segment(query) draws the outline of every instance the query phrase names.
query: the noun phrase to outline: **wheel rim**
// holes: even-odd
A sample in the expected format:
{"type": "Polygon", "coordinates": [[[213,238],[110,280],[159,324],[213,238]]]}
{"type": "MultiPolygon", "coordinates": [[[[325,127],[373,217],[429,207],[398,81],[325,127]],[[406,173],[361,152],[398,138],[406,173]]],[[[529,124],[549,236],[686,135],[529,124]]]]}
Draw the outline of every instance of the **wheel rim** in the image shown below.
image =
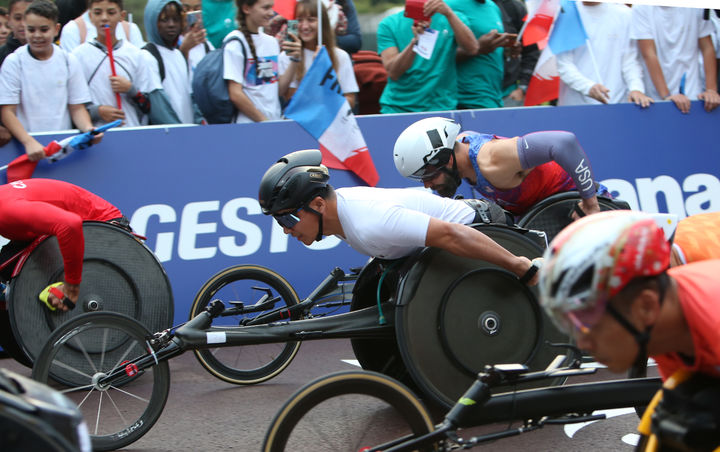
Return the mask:
{"type": "Polygon", "coordinates": [[[168,394],[169,376],[167,363],[163,362],[144,369],[138,369],[129,362],[147,354],[146,333],[140,325],[129,328],[125,322],[135,322],[123,316],[111,317],[107,320],[100,319],[86,320],[98,315],[106,319],[107,314],[90,314],[76,319],[59,329],[38,357],[33,374],[34,379],[47,383],[72,400],[81,411],[86,422],[96,450],[113,450],[135,441],[151,427],[160,415],[168,394]],[[121,376],[110,382],[104,382],[105,377],[118,369],[122,370],[121,376]],[[114,344],[105,350],[102,344],[114,344]]]}
{"type": "MultiPolygon", "coordinates": [[[[235,384],[254,384],[271,378],[283,370],[293,358],[300,346],[300,342],[286,342],[228,347],[223,347],[195,350],[196,355],[203,366],[216,377],[235,384]]],[[[212,299],[221,299],[227,307],[232,306],[231,301],[241,301],[247,305],[253,304],[270,290],[270,296],[278,296],[282,298],[276,302],[275,307],[288,306],[297,304],[297,296],[290,285],[272,271],[251,266],[231,269],[218,273],[199,293],[191,311],[191,317],[201,312],[212,299]]],[[[237,327],[245,319],[249,319],[260,315],[265,311],[241,316],[220,317],[213,320],[213,326],[237,327]]]]}

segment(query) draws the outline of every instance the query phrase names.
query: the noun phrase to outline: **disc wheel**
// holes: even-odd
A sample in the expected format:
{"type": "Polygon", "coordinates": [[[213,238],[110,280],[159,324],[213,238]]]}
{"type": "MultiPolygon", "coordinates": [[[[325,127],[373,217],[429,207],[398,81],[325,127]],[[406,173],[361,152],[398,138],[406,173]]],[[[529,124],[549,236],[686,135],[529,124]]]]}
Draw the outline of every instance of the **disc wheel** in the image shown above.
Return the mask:
{"type": "Polygon", "coordinates": [[[273,420],[266,434],[262,452],[303,451],[317,451],[354,452],[383,444],[411,434],[418,436],[430,432],[433,426],[430,416],[424,407],[409,389],[396,381],[376,372],[351,371],[332,374],[316,380],[299,389],[282,407],[273,420]]]}
{"type": "MultiPolygon", "coordinates": [[[[548,243],[565,227],[572,222],[570,215],[573,208],[581,199],[579,195],[576,191],[572,191],[555,194],[541,201],[530,209],[518,222],[518,226],[528,229],[540,230],[546,233],[548,243]]],[[[598,201],[601,211],[624,209],[630,209],[630,206],[626,202],[599,196],[598,201]]]]}
{"type": "Polygon", "coordinates": [[[33,378],[58,390],[77,404],[87,422],[93,449],[103,451],[119,449],[136,441],[152,427],[162,412],[168,396],[170,381],[170,375],[167,361],[161,361],[143,369],[126,368],[124,373],[115,381],[103,382],[103,378],[118,369],[126,366],[129,361],[148,355],[146,339],[150,334],[139,322],[127,316],[115,313],[89,313],[71,320],[54,331],[37,357],[32,374],[33,378]]]}
{"type": "MultiPolygon", "coordinates": [[[[487,364],[519,363],[528,365],[533,370],[544,369],[559,352],[545,342],[567,342],[567,337],[558,332],[538,305],[535,288],[529,288],[510,273],[488,262],[457,257],[443,250],[428,248],[417,260],[405,277],[399,289],[395,320],[397,344],[407,369],[422,393],[428,397],[428,402],[449,409],[487,364]]],[[[533,259],[541,255],[542,250],[535,242],[516,230],[497,226],[478,226],[478,229],[513,254],[533,259]]]]}
{"type": "MultiPolygon", "coordinates": [[[[222,316],[213,320],[213,326],[221,326],[236,327],[248,320],[278,308],[296,305],[299,301],[297,294],[288,281],[278,274],[264,267],[251,265],[242,265],[228,268],[213,276],[198,292],[191,307],[190,319],[204,311],[209,302],[217,298],[225,303],[226,308],[233,307],[232,302],[242,302],[246,307],[254,304],[264,296],[271,297],[280,297],[273,306],[269,306],[267,310],[240,315],[222,316]]],[[[194,350],[196,356],[202,366],[217,378],[233,384],[253,384],[263,382],[276,376],[288,366],[297,353],[301,342],[290,342],[213,348],[194,350]]],[[[293,320],[302,318],[296,315],[293,320]]]]}
{"type": "Polygon", "coordinates": [[[172,290],[164,269],[154,254],[134,236],[121,228],[102,222],[84,222],[83,227],[85,246],[82,276],[78,301],[75,308],[66,312],[50,311],[38,298],[38,294],[51,283],[64,280],[63,262],[56,237],[49,237],[37,246],[29,255],[17,276],[10,281],[8,293],[8,314],[14,337],[30,362],[34,360],[52,331],[65,322],[88,312],[117,312],[136,319],[151,331],[160,331],[170,327],[173,317],[173,305],[172,290]]]}

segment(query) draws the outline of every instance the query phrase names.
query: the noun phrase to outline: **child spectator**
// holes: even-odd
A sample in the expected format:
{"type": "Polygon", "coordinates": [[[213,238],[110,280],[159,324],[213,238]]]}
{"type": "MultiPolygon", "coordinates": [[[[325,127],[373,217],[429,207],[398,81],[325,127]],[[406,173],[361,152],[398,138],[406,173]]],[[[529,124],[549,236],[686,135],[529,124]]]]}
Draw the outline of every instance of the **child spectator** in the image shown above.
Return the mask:
{"type": "Polygon", "coordinates": [[[274,15],[273,0],[236,0],[239,29],[233,31],[225,37],[225,41],[232,39],[224,48],[224,77],[228,82],[228,89],[231,100],[238,111],[235,123],[259,122],[269,120],[277,120],[281,118],[281,108],[279,98],[278,69],[279,45],[276,39],[264,33],[259,33],[259,28],[267,26],[274,15]]]}
{"type": "MultiPolygon", "coordinates": [[[[93,126],[84,104],[92,100],[80,66],[76,58],[53,43],[55,37],[59,31],[58,10],[55,4],[48,0],[35,0],[28,7],[24,15],[25,31],[28,43],[9,55],[3,64],[0,76],[0,108],[3,123],[15,138],[22,143],[30,160],[36,161],[45,157],[42,145],[28,133],[35,132],[65,130],[72,128],[72,121],[83,132],[91,130],[93,126]]],[[[101,134],[94,141],[99,141],[101,134]]]]}
{"type": "Polygon", "coordinates": [[[9,11],[7,24],[11,33],[8,37],[6,43],[0,47],[0,64],[1,66],[7,56],[26,43],[25,28],[23,20],[25,11],[30,4],[31,0],[10,0],[8,10],[9,11]]]}
{"type": "Polygon", "coordinates": [[[195,114],[191,96],[190,74],[187,62],[181,51],[177,47],[178,40],[183,29],[184,22],[183,18],[182,5],[178,0],[149,0],[146,6],[144,14],[144,20],[148,43],[143,49],[142,55],[146,65],[150,68],[153,84],[161,83],[164,92],[161,96],[162,91],[150,96],[150,100],[152,107],[150,113],[150,124],[182,123],[187,124],[195,123],[195,114]],[[168,101],[170,109],[162,107],[162,115],[158,116],[159,111],[155,108],[168,101]]]}
{"type": "MultiPolygon", "coordinates": [[[[283,42],[283,51],[280,55],[279,64],[279,71],[288,83],[280,83],[280,95],[289,100],[297,89],[304,75],[311,65],[318,47],[318,30],[317,3],[313,0],[301,0],[296,4],[295,15],[298,21],[298,36],[290,34],[292,42],[283,42]]],[[[323,4],[322,9],[322,43],[326,48],[339,81],[342,92],[347,99],[351,107],[354,107],[358,87],[350,57],[347,52],[337,47],[326,9],[323,4]]]]}
{"type": "Polygon", "coordinates": [[[0,6],[0,46],[5,44],[10,33],[10,29],[8,25],[8,12],[6,8],[0,6]]]}
{"type": "Polygon", "coordinates": [[[127,41],[116,39],[115,29],[124,18],[125,13],[122,0],[89,0],[89,16],[97,32],[95,38],[82,44],[72,52],[80,62],[86,80],[89,86],[93,104],[89,110],[95,126],[123,118],[125,126],[135,127],[142,125],[141,120],[144,113],[148,113],[150,107],[144,94],[161,88],[160,84],[153,85],[148,67],[144,62],[140,49],[127,41]],[[108,25],[112,38],[112,51],[115,62],[116,76],[112,75],[106,44],[104,27],[108,25]],[[117,106],[116,93],[120,94],[122,110],[117,106]]]}
{"type": "Polygon", "coordinates": [[[215,48],[207,39],[207,34],[204,26],[202,14],[202,0],[183,0],[183,9],[186,19],[186,25],[184,34],[180,37],[180,43],[179,47],[188,62],[192,74],[196,66],[205,55],[215,48]],[[196,20],[192,24],[190,19],[191,15],[195,16],[196,20]]]}
{"type": "MultiPolygon", "coordinates": [[[[62,28],[60,36],[60,46],[65,50],[70,52],[83,43],[92,41],[97,35],[97,30],[90,19],[89,12],[86,10],[82,15],[66,23],[62,28]]],[[[137,25],[123,20],[121,26],[117,27],[115,34],[116,38],[128,41],[140,48],[145,44],[142,33],[137,25]]],[[[100,33],[101,39],[104,39],[104,34],[100,33]]]]}

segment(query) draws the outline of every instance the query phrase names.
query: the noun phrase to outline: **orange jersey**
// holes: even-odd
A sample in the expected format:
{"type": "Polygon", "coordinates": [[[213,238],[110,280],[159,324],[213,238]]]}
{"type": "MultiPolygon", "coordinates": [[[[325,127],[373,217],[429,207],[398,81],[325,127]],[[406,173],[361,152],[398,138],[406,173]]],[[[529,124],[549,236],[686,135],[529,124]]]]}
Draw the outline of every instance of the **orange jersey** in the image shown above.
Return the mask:
{"type": "Polygon", "coordinates": [[[720,259],[720,212],[693,215],[679,221],[675,235],[674,244],[684,263],[688,263],[711,259],[720,259]]]}
{"type": "Polygon", "coordinates": [[[720,277],[720,260],[708,260],[676,267],[668,270],[668,274],[674,279],[677,284],[678,295],[685,321],[692,335],[694,353],[693,357],[682,356],[677,353],[671,353],[653,356],[658,365],[661,376],[665,379],[679,369],[684,369],[713,376],[720,377],[720,277]]]}

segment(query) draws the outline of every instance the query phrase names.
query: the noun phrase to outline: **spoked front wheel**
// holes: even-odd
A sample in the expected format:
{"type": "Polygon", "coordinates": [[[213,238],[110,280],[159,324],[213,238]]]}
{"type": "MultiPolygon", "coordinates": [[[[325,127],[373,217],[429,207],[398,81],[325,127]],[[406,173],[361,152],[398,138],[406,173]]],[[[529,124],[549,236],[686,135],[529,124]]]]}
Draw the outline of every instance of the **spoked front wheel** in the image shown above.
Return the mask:
{"type": "Polygon", "coordinates": [[[167,361],[155,362],[149,367],[139,369],[131,364],[133,360],[148,355],[146,339],[151,335],[139,322],[125,315],[107,312],[83,314],[64,324],[54,331],[36,359],[32,375],[35,380],[45,383],[60,391],[79,407],[87,423],[94,451],[114,450],[132,443],[148,432],[162,412],[169,393],[170,377],[167,361]],[[120,369],[124,370],[115,381],[104,381],[105,377],[120,369]]]}
{"type": "MultiPolygon", "coordinates": [[[[256,317],[273,310],[296,305],[299,301],[297,294],[288,281],[278,274],[264,267],[252,265],[242,265],[228,268],[215,275],[200,289],[193,302],[190,315],[191,319],[203,311],[212,300],[219,299],[224,302],[226,308],[231,308],[241,301],[246,308],[259,302],[276,300],[264,309],[253,312],[219,317],[213,320],[213,326],[239,326],[256,317]]],[[[272,378],[284,370],[296,355],[301,342],[289,342],[202,349],[193,351],[201,365],[213,375],[231,384],[256,384],[272,378]]],[[[291,318],[294,320],[302,318],[298,315],[291,318]]]]}
{"type": "Polygon", "coordinates": [[[303,451],[318,451],[355,452],[382,445],[389,447],[389,443],[409,435],[418,436],[429,432],[434,428],[430,416],[424,407],[409,389],[397,381],[378,373],[363,371],[346,371],[325,376],[306,385],[296,392],[282,407],[273,420],[266,434],[262,452],[303,451]]]}

